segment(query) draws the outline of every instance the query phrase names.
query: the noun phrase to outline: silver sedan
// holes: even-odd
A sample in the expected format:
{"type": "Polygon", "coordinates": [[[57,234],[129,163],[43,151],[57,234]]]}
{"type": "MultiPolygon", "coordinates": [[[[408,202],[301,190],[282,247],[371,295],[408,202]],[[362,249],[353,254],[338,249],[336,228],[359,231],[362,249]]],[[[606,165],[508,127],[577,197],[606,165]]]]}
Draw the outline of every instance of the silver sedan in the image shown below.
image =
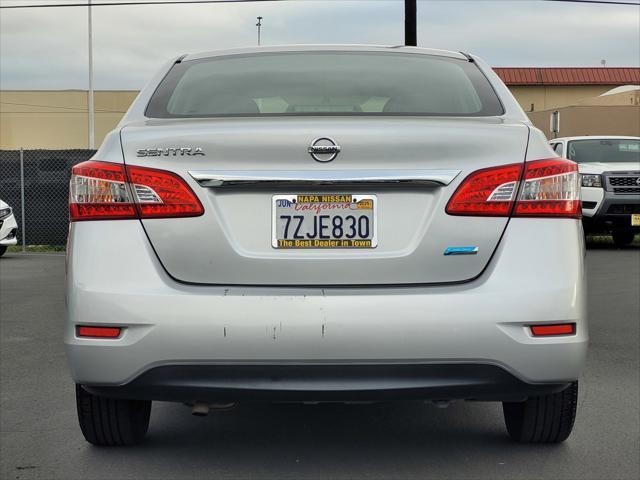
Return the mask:
{"type": "Polygon", "coordinates": [[[92,160],[73,167],[70,189],[66,349],[77,392],[79,420],[86,440],[97,445],[124,445],[140,441],[146,433],[152,400],[192,404],[193,413],[204,414],[214,405],[253,401],[370,401],[418,399],[446,404],[455,400],[503,401],[507,431],[516,441],[549,443],[565,441],[572,429],[577,406],[577,381],[585,359],[588,335],[584,302],[585,284],[579,177],[576,164],[556,155],[493,71],[480,58],[462,53],[415,48],[348,46],[292,46],[225,51],[182,56],[171,61],[152,79],[92,160]]]}

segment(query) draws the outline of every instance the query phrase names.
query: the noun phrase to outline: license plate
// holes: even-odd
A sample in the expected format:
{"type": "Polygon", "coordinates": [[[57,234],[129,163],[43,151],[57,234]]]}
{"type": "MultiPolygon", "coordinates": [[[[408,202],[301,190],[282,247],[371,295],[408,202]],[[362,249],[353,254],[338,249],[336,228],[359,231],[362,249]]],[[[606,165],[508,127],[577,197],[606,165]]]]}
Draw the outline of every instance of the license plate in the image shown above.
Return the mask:
{"type": "Polygon", "coordinates": [[[375,248],[377,244],[377,199],[376,195],[352,194],[288,194],[286,195],[273,195],[272,200],[272,246],[277,249],[352,249],[375,248]]]}
{"type": "Polygon", "coordinates": [[[631,225],[634,226],[640,226],[640,214],[632,214],[631,217],[631,225]]]}

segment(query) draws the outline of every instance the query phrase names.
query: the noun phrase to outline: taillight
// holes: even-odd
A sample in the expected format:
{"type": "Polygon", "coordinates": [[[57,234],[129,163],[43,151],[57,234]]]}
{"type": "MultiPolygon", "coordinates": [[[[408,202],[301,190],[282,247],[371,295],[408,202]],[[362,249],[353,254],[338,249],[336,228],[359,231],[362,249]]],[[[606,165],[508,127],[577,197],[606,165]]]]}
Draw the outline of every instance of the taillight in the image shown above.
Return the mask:
{"type": "Polygon", "coordinates": [[[87,161],[73,167],[70,184],[69,207],[71,221],[144,218],[186,217],[203,215],[204,209],[195,194],[182,178],[171,172],[141,167],[94,161],[87,161]]]}
{"type": "Polygon", "coordinates": [[[126,166],[127,175],[135,197],[141,218],[178,217],[201,216],[204,210],[195,194],[182,178],[171,172],[134,166],[126,166]]]}
{"type": "Polygon", "coordinates": [[[522,172],[522,163],[479,170],[469,175],[458,188],[449,202],[446,208],[447,213],[454,215],[486,216],[508,216],[511,212],[518,185],[522,172]]]}
{"type": "Polygon", "coordinates": [[[579,177],[577,164],[569,160],[557,158],[553,159],[532,161],[522,164],[513,164],[480,170],[472,173],[462,182],[448,203],[446,213],[453,215],[482,216],[557,217],[580,218],[581,214],[579,177]]]}
{"type": "Polygon", "coordinates": [[[526,164],[525,176],[518,201],[515,208],[514,216],[548,216],[581,218],[580,179],[576,163],[565,159],[550,159],[530,162],[526,164]]]}
{"type": "Polygon", "coordinates": [[[90,161],[73,166],[70,183],[69,200],[70,219],[73,221],[78,220],[108,219],[128,219],[137,217],[136,211],[126,179],[123,166],[118,164],[90,161]]]}

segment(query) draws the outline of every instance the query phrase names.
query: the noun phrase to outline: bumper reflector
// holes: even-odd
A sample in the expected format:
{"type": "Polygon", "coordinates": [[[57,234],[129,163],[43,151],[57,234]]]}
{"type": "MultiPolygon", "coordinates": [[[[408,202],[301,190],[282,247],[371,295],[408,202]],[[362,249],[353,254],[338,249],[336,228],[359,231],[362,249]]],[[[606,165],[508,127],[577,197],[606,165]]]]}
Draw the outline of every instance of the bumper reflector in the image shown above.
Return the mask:
{"type": "Polygon", "coordinates": [[[576,330],[576,323],[570,323],[566,324],[542,325],[530,326],[533,336],[550,336],[567,335],[571,335],[575,334],[576,330]]]}
{"type": "Polygon", "coordinates": [[[122,329],[118,327],[99,327],[81,326],[77,326],[77,334],[79,337],[100,338],[115,338],[119,337],[122,329]]]}

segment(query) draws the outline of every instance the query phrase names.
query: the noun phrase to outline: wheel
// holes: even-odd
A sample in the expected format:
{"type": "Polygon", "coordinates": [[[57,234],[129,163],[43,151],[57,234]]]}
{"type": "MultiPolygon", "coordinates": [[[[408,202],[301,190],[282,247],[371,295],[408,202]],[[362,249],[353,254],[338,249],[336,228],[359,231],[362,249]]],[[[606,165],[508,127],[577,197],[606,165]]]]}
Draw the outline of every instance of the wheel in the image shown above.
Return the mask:
{"type": "Polygon", "coordinates": [[[100,446],[119,446],[136,444],[143,440],[148,428],[152,401],[112,399],[95,395],[88,392],[80,385],[76,385],[76,398],[78,418],[83,435],[88,442],[100,446]]]}
{"type": "Polygon", "coordinates": [[[0,257],[3,256],[3,255],[6,251],[7,250],[7,246],[3,246],[5,245],[1,246],[0,247],[0,257]]]}
{"type": "Polygon", "coordinates": [[[532,397],[523,402],[503,402],[503,409],[506,426],[509,434],[513,440],[524,443],[560,443],[568,438],[573,428],[577,408],[578,386],[577,380],[564,390],[557,393],[532,397]]]}
{"type": "Polygon", "coordinates": [[[628,245],[632,243],[634,239],[635,233],[631,230],[617,229],[612,231],[612,235],[614,244],[618,247],[623,247],[628,245]]]}

